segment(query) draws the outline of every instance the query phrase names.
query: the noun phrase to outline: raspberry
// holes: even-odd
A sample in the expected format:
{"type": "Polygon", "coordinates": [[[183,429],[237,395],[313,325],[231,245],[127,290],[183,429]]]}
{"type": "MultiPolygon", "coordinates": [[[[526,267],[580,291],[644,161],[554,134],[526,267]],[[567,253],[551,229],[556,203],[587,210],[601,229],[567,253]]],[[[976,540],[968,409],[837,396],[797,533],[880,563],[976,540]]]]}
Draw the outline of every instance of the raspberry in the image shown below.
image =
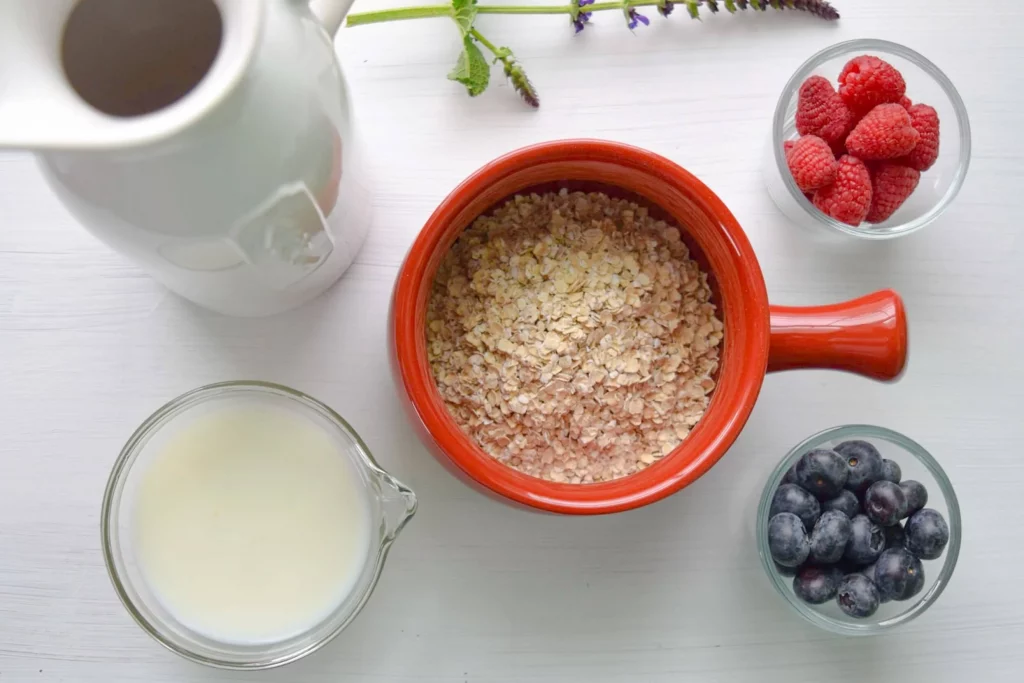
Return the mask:
{"type": "Polygon", "coordinates": [[[861,160],[849,155],[845,155],[838,161],[837,177],[834,183],[816,191],[813,201],[815,207],[836,220],[855,226],[859,225],[865,218],[871,205],[872,191],[870,174],[866,166],[861,160]]]}
{"type": "Polygon", "coordinates": [[[910,108],[913,104],[912,100],[908,97],[904,95],[905,96],[901,97],[898,103],[903,107],[909,111],[910,108]]]}
{"type": "Polygon", "coordinates": [[[905,94],[906,86],[902,75],[891,65],[876,57],[865,55],[850,60],[844,67],[839,77],[839,94],[844,103],[857,114],[864,114],[880,104],[889,103],[897,103],[905,94]]]}
{"type": "Polygon", "coordinates": [[[833,183],[836,177],[837,163],[827,142],[816,136],[808,135],[798,139],[787,155],[787,163],[795,182],[802,191],[812,190],[833,183]]]}
{"type": "Polygon", "coordinates": [[[917,104],[908,109],[913,127],[920,135],[919,142],[907,156],[899,160],[903,164],[919,171],[927,171],[937,159],[939,147],[939,118],[935,109],[927,105],[917,104]]]}
{"type": "Polygon", "coordinates": [[[870,208],[866,217],[867,222],[879,223],[887,219],[898,209],[917,187],[920,177],[919,171],[893,162],[881,162],[871,170],[872,190],[872,198],[870,208]]]}
{"type": "Polygon", "coordinates": [[[794,140],[786,140],[783,144],[784,153],[786,156],[795,145],[796,141],[794,140]]]}
{"type": "Polygon", "coordinates": [[[908,154],[917,144],[921,135],[914,128],[909,112],[898,104],[883,104],[875,107],[859,122],[847,138],[846,146],[849,153],[865,160],[891,159],[908,154]]]}
{"type": "Polygon", "coordinates": [[[798,104],[795,118],[797,131],[802,135],[815,135],[830,143],[841,141],[853,126],[855,120],[853,114],[845,105],[828,80],[821,76],[811,76],[801,85],[798,96],[798,104]]]}

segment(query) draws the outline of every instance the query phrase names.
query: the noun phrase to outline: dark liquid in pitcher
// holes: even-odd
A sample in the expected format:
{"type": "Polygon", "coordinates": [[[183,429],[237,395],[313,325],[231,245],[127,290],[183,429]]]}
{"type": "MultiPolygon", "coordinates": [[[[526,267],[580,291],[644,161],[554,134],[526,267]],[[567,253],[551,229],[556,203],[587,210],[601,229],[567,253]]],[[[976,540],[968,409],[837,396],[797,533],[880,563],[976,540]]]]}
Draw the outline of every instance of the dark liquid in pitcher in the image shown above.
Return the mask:
{"type": "Polygon", "coordinates": [[[220,12],[213,0],[81,0],[70,13],[64,28],[61,50],[62,64],[69,83],[82,99],[103,113],[123,117],[139,116],[159,110],[181,99],[197,85],[210,68],[220,48],[223,28],[220,12]]]}

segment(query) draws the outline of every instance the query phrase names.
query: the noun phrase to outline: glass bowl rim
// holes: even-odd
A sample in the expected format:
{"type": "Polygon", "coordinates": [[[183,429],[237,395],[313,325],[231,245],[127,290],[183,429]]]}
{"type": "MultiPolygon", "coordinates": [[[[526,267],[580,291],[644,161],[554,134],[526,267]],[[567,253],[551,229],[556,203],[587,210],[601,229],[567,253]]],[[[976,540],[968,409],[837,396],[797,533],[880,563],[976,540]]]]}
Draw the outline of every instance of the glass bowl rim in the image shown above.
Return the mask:
{"type": "Polygon", "coordinates": [[[884,427],[864,424],[850,424],[831,427],[809,436],[787,453],[773,469],[763,489],[758,508],[756,533],[758,552],[764,569],[777,592],[806,620],[825,630],[844,635],[871,635],[897,627],[916,618],[937,600],[950,580],[957,563],[960,548],[962,522],[958,500],[950,480],[937,460],[920,444],[900,433],[884,427]],[[881,621],[866,620],[861,623],[843,622],[823,614],[814,606],[799,600],[791,589],[791,580],[779,574],[767,549],[767,525],[772,498],[786,472],[802,454],[827,442],[858,437],[885,440],[901,448],[924,466],[935,480],[946,504],[950,537],[943,557],[941,570],[920,598],[906,610],[895,616],[881,621]]]}
{"type": "Polygon", "coordinates": [[[964,182],[971,160],[971,130],[966,106],[955,86],[939,67],[915,50],[894,42],[877,39],[854,39],[831,45],[816,53],[800,65],[784,86],[777,103],[772,121],[772,147],[774,159],[783,184],[794,200],[815,222],[843,233],[868,240],[885,240],[911,234],[931,223],[943,213],[956,197],[964,182]],[[910,61],[935,81],[947,97],[956,115],[960,152],[956,170],[947,190],[935,205],[923,215],[897,226],[880,230],[850,226],[822,213],[816,209],[797,186],[789,171],[782,146],[782,132],[785,126],[788,105],[805,79],[822,63],[848,53],[873,50],[893,54],[910,61]]]}
{"type": "MultiPolygon", "coordinates": [[[[138,626],[163,647],[188,660],[218,669],[248,671],[276,668],[303,658],[322,648],[343,631],[362,610],[377,585],[390,548],[397,535],[416,512],[417,501],[414,493],[395,479],[378,464],[366,444],[349,423],[329,406],[309,395],[285,385],[258,380],[232,380],[207,384],[178,395],[155,410],[134,430],[117,456],[106,485],[101,506],[101,548],[108,576],[121,603],[138,626]],[[347,617],[309,644],[269,657],[254,656],[250,659],[229,660],[210,657],[178,644],[166,636],[164,625],[145,616],[129,593],[119,570],[113,542],[113,518],[127,475],[146,440],[170,418],[215,396],[220,392],[233,390],[268,392],[296,402],[320,414],[352,439],[354,453],[362,466],[375,476],[385,478],[410,497],[410,505],[404,518],[383,537],[375,533],[371,540],[379,547],[375,553],[371,544],[368,562],[374,562],[368,584],[347,617]]],[[[329,621],[332,613],[313,629],[329,621]]]]}

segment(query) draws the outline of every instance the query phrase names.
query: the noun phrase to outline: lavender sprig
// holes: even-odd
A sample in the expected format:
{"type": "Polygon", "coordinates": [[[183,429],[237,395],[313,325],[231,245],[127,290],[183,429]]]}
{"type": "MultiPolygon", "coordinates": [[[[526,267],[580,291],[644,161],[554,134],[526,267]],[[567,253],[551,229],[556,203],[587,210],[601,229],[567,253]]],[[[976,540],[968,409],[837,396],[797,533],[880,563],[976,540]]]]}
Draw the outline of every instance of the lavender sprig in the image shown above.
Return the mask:
{"type": "Polygon", "coordinates": [[[476,96],[488,88],[490,68],[479,47],[492,53],[494,63],[501,62],[505,74],[518,94],[532,107],[539,107],[539,96],[509,47],[496,47],[475,28],[475,20],[482,14],[567,14],[576,34],[585,29],[595,11],[621,10],[630,31],[641,25],[649,25],[649,19],[636,8],[653,6],[662,16],[669,17],[677,4],[684,4],[690,17],[699,20],[701,7],[718,14],[721,5],[730,13],[749,9],[765,11],[770,7],[777,10],[789,9],[808,13],[829,21],[839,20],[840,14],[828,0],[568,0],[569,4],[553,5],[483,5],[474,0],[447,0],[446,4],[407,7],[349,14],[346,21],[347,27],[401,20],[447,16],[454,21],[462,36],[462,48],[455,67],[448,77],[463,84],[471,96],[476,96]]]}
{"type": "Polygon", "coordinates": [[[833,21],[840,19],[839,13],[830,3],[823,0],[788,0],[784,3],[789,8],[806,12],[813,14],[823,19],[833,21]]]}
{"type": "Polygon", "coordinates": [[[528,78],[525,72],[510,53],[507,59],[503,60],[503,66],[505,75],[510,81],[513,87],[525,102],[533,108],[538,108],[540,105],[539,97],[534,87],[528,78]]]}
{"type": "MultiPolygon", "coordinates": [[[[787,8],[810,13],[829,21],[838,20],[840,16],[837,10],[828,2],[824,0],[733,0],[738,10],[745,10],[751,5],[755,10],[766,11],[769,5],[773,8],[779,10],[787,8]]],[[[716,4],[715,0],[701,0],[706,5],[716,4]]],[[[726,2],[727,8],[733,3],[726,2]]],[[[729,9],[731,13],[736,9],[729,9]]],[[[713,12],[718,10],[712,8],[713,12]]]]}
{"type": "MultiPolygon", "coordinates": [[[[513,87],[526,103],[535,109],[540,106],[539,96],[526,74],[524,69],[518,64],[510,48],[496,46],[492,43],[475,28],[470,28],[469,36],[476,40],[494,55],[494,61],[502,63],[504,73],[511,83],[513,87]]],[[[471,96],[476,94],[470,91],[471,96]]]]}

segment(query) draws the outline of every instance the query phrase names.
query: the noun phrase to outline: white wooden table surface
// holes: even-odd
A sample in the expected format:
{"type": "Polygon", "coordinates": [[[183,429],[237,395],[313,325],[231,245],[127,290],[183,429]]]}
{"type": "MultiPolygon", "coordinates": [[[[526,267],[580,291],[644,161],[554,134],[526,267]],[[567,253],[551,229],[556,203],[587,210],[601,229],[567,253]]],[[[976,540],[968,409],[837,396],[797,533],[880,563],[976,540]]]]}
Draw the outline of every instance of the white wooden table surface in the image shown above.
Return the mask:
{"type": "MultiPolygon", "coordinates": [[[[455,29],[442,19],[343,30],[338,42],[373,155],[375,226],[356,263],[334,290],[302,309],[267,320],[230,319],[200,311],[166,292],[80,229],[49,193],[28,155],[0,155],[0,681],[170,682],[262,680],[287,682],[668,681],[1019,681],[1024,664],[1024,503],[1024,361],[1024,275],[1022,241],[1024,3],[1015,2],[836,0],[844,19],[835,27],[793,14],[660,20],[631,36],[616,14],[604,13],[580,36],[573,37],[564,17],[483,17],[478,23],[496,43],[512,45],[542,94],[540,111],[523,108],[496,71],[496,87],[473,101],[445,78],[458,48],[455,29]],[[494,156],[524,144],[568,136],[596,136],[642,145],[680,162],[719,193],[744,225],[759,255],[773,303],[825,303],[892,286],[905,296],[911,327],[911,364],[903,382],[888,386],[837,373],[799,372],[769,377],[744,434],[721,463],[695,485],[659,504],[613,517],[579,519],[537,515],[497,504],[466,488],[436,464],[406,424],[389,377],[383,342],[389,290],[403,254],[434,205],[465,175],[494,156]],[[233,378],[261,378],[293,385],[330,403],[352,423],[385,465],[419,492],[421,509],[397,544],[374,596],[355,623],[327,648],[303,662],[266,674],[232,674],[195,666],[162,649],[133,624],[111,590],[99,550],[99,503],[110,465],[127,436],[157,405],[196,385],[233,378]],[[804,623],[774,594],[758,562],[752,532],[756,500],[769,468],[798,440],[827,426],[859,420],[893,427],[920,441],[940,459],[956,486],[964,514],[964,547],[950,588],[926,615],[893,635],[855,640],[835,637],[804,623]],[[780,216],[763,188],[758,165],[771,111],[783,83],[799,63],[821,47],[857,36],[902,41],[935,60],[958,86],[970,112],[975,153],[965,187],[950,211],[923,232],[891,243],[815,245],[780,216]]],[[[362,0],[361,10],[399,0],[362,0]]]]}

